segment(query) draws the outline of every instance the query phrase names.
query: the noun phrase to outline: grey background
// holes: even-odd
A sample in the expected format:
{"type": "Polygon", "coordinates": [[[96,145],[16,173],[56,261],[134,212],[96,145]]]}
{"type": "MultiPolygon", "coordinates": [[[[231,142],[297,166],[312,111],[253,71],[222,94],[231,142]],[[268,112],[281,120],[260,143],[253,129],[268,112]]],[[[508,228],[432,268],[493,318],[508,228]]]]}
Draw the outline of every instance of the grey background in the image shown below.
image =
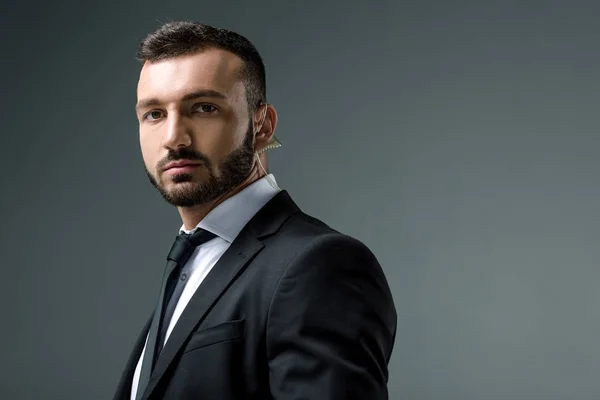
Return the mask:
{"type": "Polygon", "coordinates": [[[180,224],[176,211],[163,202],[144,176],[133,109],[139,65],[134,58],[139,40],[163,21],[189,18],[232,29],[249,37],[261,51],[267,66],[269,99],[279,111],[278,135],[285,145],[270,155],[271,170],[304,210],[368,244],[384,265],[399,312],[398,336],[390,370],[390,399],[596,399],[600,397],[599,212],[599,38],[599,2],[531,1],[345,2],[150,1],[85,4],[79,1],[2,3],[0,10],[2,113],[1,201],[2,241],[0,399],[110,399],[134,340],[154,303],[165,254],[180,224]]]}

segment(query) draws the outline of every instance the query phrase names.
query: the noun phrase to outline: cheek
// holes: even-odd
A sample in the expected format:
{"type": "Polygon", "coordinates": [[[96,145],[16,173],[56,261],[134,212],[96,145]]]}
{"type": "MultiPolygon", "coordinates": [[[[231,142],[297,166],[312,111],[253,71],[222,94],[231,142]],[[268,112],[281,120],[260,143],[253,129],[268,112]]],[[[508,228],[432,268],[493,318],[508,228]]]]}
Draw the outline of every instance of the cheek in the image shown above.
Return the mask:
{"type": "Polygon", "coordinates": [[[242,146],[245,140],[247,130],[236,127],[228,127],[220,130],[216,134],[206,135],[203,141],[203,148],[206,149],[207,154],[216,161],[221,161],[231,154],[235,150],[242,146]]]}
{"type": "Polygon", "coordinates": [[[214,158],[223,159],[235,149],[235,143],[230,136],[225,137],[225,135],[220,137],[212,141],[212,142],[208,148],[212,154],[214,158]]]}
{"type": "Polygon", "coordinates": [[[147,168],[154,172],[154,169],[158,160],[158,155],[157,144],[152,136],[146,134],[140,133],[139,140],[140,148],[143,160],[147,168]]]}

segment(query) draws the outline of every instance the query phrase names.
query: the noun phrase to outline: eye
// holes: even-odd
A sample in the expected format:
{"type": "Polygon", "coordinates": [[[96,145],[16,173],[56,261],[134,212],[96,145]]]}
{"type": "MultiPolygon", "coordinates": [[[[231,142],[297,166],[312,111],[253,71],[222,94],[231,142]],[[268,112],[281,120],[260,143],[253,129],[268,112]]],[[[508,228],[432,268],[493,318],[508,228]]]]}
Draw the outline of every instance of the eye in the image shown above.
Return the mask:
{"type": "Polygon", "coordinates": [[[217,109],[218,108],[211,104],[201,103],[203,104],[199,104],[194,107],[194,110],[199,112],[202,113],[211,113],[217,110],[217,109]]]}
{"type": "Polygon", "coordinates": [[[149,112],[144,115],[144,119],[148,119],[152,121],[155,120],[156,120],[162,117],[162,112],[157,110],[154,110],[149,112]]]}

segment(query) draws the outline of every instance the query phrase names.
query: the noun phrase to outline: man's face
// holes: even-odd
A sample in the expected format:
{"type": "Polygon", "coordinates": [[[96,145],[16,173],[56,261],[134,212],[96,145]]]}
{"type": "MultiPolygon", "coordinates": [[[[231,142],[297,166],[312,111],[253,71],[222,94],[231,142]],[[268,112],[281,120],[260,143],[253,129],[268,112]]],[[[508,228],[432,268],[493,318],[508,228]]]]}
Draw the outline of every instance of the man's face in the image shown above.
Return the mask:
{"type": "Polygon", "coordinates": [[[136,113],[139,121],[140,144],[146,172],[151,182],[168,202],[175,206],[186,207],[207,203],[219,197],[239,185],[249,174],[253,165],[253,121],[250,117],[243,82],[239,75],[244,62],[234,54],[219,49],[209,49],[198,53],[150,63],[146,62],[141,71],[138,85],[136,113]]]}

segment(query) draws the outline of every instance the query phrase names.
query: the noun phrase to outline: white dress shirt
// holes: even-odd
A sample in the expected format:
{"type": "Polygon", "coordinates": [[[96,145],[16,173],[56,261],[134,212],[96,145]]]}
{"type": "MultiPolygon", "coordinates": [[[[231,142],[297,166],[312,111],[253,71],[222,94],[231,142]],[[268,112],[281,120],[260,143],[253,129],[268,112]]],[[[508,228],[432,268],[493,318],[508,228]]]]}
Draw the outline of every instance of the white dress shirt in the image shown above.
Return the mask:
{"type": "MultiPolygon", "coordinates": [[[[269,174],[248,186],[235,195],[227,199],[215,208],[191,231],[187,231],[183,225],[179,231],[189,233],[201,228],[214,233],[217,237],[197,247],[183,267],[178,284],[183,290],[173,312],[165,337],[165,344],[168,339],[177,321],[190,300],[206,276],[243,228],[256,213],[270,200],[275,196],[280,189],[278,188],[273,175],[269,174]]],[[[138,386],[142,362],[145,351],[145,345],[135,370],[132,383],[131,400],[135,400],[138,386]]]]}

